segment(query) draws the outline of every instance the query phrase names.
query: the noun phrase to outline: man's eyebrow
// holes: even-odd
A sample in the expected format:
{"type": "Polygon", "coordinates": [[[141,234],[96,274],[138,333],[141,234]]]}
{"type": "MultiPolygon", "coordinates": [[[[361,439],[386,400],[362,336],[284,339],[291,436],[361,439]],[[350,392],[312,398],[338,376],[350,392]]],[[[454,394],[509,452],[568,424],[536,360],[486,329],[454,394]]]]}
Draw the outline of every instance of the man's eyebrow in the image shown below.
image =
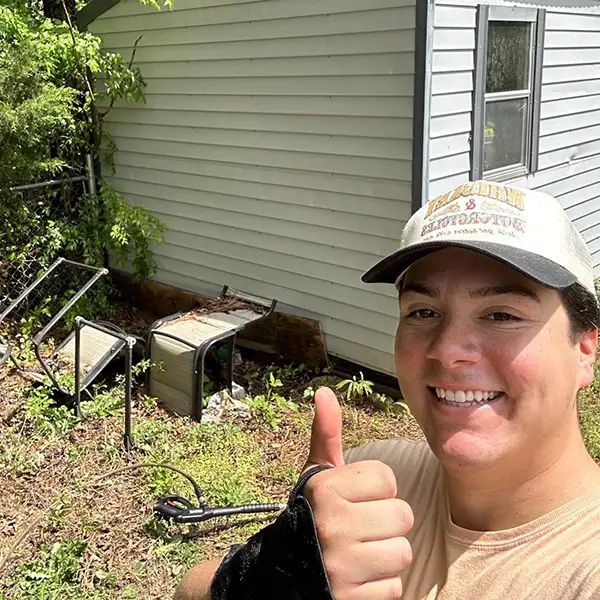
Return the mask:
{"type": "MultiPolygon", "coordinates": [[[[500,295],[516,295],[532,299],[539,303],[541,302],[539,295],[525,285],[517,284],[499,284],[484,287],[473,291],[469,294],[472,299],[478,299],[500,295]]],[[[406,284],[399,290],[401,295],[406,292],[411,292],[434,298],[439,297],[440,293],[438,287],[422,282],[414,281],[406,284]]]]}
{"type": "Polygon", "coordinates": [[[401,295],[406,292],[411,292],[423,295],[434,298],[439,297],[440,294],[438,286],[433,286],[422,282],[414,281],[406,284],[401,287],[399,291],[401,295]]]}
{"type": "Polygon", "coordinates": [[[470,298],[477,299],[499,295],[516,295],[532,299],[539,303],[541,302],[539,295],[527,286],[513,283],[514,284],[502,284],[489,286],[470,292],[470,298]]]}

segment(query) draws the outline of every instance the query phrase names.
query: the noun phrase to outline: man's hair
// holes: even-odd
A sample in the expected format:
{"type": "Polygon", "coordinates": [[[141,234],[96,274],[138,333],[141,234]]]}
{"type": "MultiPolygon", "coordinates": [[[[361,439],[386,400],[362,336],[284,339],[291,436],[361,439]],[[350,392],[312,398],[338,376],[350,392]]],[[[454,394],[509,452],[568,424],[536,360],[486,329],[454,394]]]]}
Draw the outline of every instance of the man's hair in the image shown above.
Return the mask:
{"type": "Polygon", "coordinates": [[[562,290],[559,290],[559,294],[568,317],[570,329],[570,336],[572,343],[576,342],[580,334],[590,330],[600,328],[600,307],[595,296],[590,293],[584,286],[578,283],[575,283],[562,290]]]}

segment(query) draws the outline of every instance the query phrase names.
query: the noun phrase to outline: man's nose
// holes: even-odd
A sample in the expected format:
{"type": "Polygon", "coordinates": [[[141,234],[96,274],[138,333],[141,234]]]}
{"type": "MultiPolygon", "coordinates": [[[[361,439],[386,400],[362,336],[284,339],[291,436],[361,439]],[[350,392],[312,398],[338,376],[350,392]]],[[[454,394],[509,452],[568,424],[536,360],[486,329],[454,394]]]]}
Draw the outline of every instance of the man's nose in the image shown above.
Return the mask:
{"type": "Polygon", "coordinates": [[[465,363],[477,363],[481,357],[481,349],[473,330],[473,325],[457,318],[445,317],[440,320],[439,326],[432,332],[432,336],[426,352],[426,357],[437,361],[445,368],[449,369],[465,363]]]}

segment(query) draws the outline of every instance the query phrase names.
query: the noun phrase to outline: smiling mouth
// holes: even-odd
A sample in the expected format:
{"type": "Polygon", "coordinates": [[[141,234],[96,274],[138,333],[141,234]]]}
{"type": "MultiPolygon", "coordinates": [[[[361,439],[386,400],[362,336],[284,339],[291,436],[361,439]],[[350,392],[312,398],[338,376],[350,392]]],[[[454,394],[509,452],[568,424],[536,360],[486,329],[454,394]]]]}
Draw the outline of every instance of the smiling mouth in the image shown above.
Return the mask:
{"type": "Polygon", "coordinates": [[[437,387],[436,388],[430,387],[429,389],[436,397],[440,403],[454,407],[463,408],[488,404],[496,400],[503,395],[503,391],[485,390],[453,390],[437,387]]]}

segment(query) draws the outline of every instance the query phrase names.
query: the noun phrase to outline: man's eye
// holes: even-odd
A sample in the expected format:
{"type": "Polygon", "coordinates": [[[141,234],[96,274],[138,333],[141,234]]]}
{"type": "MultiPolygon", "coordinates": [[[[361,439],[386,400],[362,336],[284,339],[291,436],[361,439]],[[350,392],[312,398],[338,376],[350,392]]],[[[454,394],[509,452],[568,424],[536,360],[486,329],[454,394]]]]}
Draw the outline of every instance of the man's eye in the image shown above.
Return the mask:
{"type": "Polygon", "coordinates": [[[509,313],[503,312],[492,312],[487,315],[488,319],[496,321],[513,322],[519,322],[523,320],[516,316],[509,313]]]}
{"type": "Polygon", "coordinates": [[[424,309],[417,309],[409,313],[408,316],[410,318],[422,319],[426,319],[435,318],[438,314],[436,312],[430,309],[422,308],[424,309]]]}

